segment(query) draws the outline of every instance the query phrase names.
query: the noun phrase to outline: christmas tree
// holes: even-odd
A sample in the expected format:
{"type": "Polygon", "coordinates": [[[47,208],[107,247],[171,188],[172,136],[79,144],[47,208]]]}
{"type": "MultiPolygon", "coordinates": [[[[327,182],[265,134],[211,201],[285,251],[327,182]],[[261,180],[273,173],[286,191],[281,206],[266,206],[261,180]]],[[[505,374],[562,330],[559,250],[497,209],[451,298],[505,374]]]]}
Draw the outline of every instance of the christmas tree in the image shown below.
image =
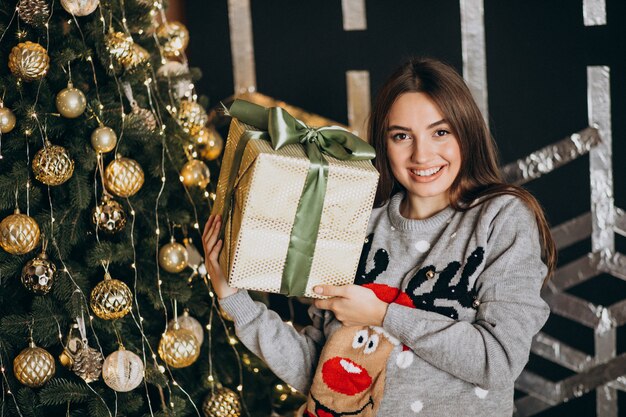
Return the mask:
{"type": "Polygon", "coordinates": [[[222,416],[288,414],[302,401],[236,341],[232,327],[219,309],[203,265],[200,231],[210,210],[223,141],[215,129],[207,125],[206,100],[198,96],[192,83],[200,77],[199,70],[189,69],[184,53],[190,35],[182,24],[168,21],[161,0],[60,0],[3,0],[0,4],[0,328],[1,415],[14,416],[138,416],[191,415],[222,416]]]}

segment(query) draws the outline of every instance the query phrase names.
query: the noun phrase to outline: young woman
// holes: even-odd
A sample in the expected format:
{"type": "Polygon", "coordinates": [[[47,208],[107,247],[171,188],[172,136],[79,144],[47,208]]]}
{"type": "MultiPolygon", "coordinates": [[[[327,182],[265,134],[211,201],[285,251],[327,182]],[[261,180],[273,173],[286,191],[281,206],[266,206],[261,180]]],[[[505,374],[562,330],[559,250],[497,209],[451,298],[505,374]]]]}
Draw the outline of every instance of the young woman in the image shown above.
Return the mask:
{"type": "Polygon", "coordinates": [[[267,362],[270,368],[290,385],[309,396],[304,415],[308,417],[365,416],[391,417],[421,415],[430,417],[469,416],[512,416],[514,383],[527,361],[532,338],[545,323],[550,310],[540,296],[541,285],[551,274],[555,265],[555,249],[543,212],[535,199],[525,190],[504,183],[499,173],[495,147],[487,127],[465,83],[453,68],[433,59],[413,59],[395,72],[380,91],[371,114],[369,134],[377,153],[375,164],[380,173],[380,181],[354,286],[319,286],[315,291],[330,298],[316,301],[311,313],[313,324],[299,333],[263,305],[252,301],[246,291],[229,288],[217,261],[222,242],[217,239],[221,219],[213,217],[206,223],[204,239],[207,266],[222,307],[234,318],[237,335],[247,347],[267,362]]]}

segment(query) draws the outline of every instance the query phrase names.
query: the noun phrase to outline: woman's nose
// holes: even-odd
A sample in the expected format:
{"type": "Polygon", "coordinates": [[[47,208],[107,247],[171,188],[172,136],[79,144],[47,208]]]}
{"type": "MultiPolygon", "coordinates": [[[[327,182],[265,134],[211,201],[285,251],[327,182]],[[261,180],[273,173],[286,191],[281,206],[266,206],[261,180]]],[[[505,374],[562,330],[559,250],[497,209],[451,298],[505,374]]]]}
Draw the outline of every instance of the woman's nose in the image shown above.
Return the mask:
{"type": "Polygon", "coordinates": [[[420,164],[420,163],[424,163],[430,160],[432,155],[432,150],[427,141],[417,138],[414,142],[411,156],[412,162],[420,164]]]}

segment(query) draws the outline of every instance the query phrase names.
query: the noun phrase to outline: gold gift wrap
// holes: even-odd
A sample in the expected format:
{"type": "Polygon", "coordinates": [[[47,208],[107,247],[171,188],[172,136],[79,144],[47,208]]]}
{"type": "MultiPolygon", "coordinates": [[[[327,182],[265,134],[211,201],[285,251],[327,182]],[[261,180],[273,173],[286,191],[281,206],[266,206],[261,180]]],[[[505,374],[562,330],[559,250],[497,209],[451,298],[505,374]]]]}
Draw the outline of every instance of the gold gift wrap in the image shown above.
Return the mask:
{"type": "MultiPolygon", "coordinates": [[[[235,183],[230,213],[224,216],[224,244],[220,257],[220,263],[232,287],[277,293],[281,293],[281,281],[295,216],[309,168],[310,162],[301,144],[289,144],[278,150],[273,150],[271,142],[261,139],[252,139],[246,146],[235,183]]],[[[353,283],[364,240],[378,180],[378,173],[370,161],[344,161],[325,155],[329,165],[327,186],[312,264],[309,276],[301,276],[302,280],[308,279],[304,296],[320,298],[313,291],[313,287],[320,284],[341,285],[353,283]]],[[[231,123],[226,145],[212,214],[223,213],[229,177],[237,144],[246,130],[257,130],[233,118],[231,123]]]]}

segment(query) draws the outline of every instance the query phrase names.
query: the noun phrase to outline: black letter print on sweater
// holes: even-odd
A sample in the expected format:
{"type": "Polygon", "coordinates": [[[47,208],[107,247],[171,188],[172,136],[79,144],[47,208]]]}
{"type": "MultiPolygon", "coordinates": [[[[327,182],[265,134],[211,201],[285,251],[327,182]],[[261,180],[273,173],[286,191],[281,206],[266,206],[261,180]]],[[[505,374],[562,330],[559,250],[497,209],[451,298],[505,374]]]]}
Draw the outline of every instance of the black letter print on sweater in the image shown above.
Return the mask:
{"type": "Polygon", "coordinates": [[[474,273],[483,260],[484,250],[482,247],[477,247],[468,258],[463,268],[459,282],[455,285],[450,285],[450,283],[457,274],[461,266],[460,262],[454,261],[448,264],[443,270],[439,272],[439,277],[436,278],[436,271],[435,267],[431,265],[421,268],[411,279],[406,289],[406,293],[411,299],[415,307],[421,309],[434,312],[445,315],[454,319],[458,319],[458,313],[455,308],[448,306],[435,305],[436,300],[456,300],[462,307],[471,308],[476,295],[476,290],[475,285],[471,290],[469,287],[469,279],[474,273]],[[414,294],[416,289],[430,279],[438,279],[437,280],[431,292],[423,294],[414,294]]]}
{"type": "Polygon", "coordinates": [[[371,250],[374,234],[370,233],[366,238],[358,266],[355,281],[355,285],[362,285],[374,282],[379,275],[387,269],[389,262],[389,256],[385,249],[378,249],[374,256],[374,267],[368,272],[366,272],[367,261],[371,250]]]}

